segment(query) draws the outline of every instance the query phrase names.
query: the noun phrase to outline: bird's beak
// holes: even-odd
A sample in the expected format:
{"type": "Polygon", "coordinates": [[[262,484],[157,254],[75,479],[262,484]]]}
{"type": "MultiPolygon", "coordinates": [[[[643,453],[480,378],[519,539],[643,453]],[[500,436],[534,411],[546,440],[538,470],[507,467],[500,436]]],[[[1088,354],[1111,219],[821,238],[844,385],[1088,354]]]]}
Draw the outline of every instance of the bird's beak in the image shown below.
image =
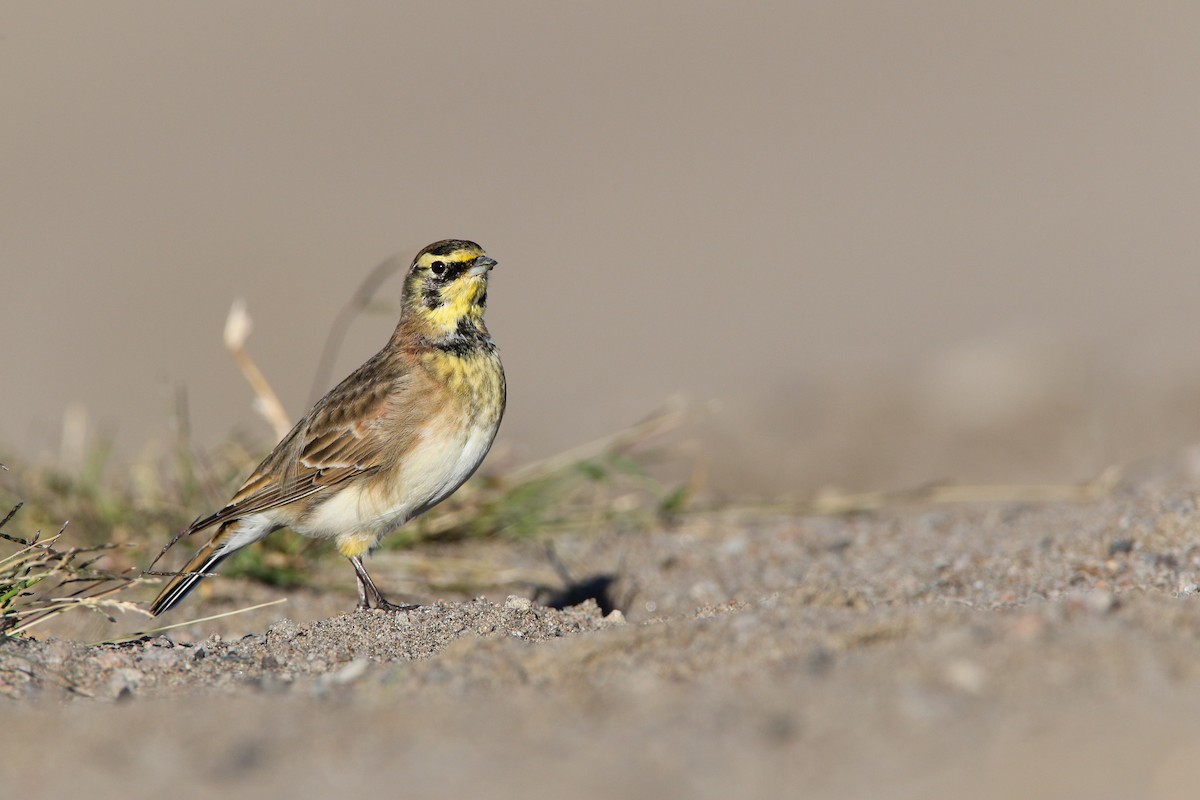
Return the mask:
{"type": "Polygon", "coordinates": [[[481,256],[474,260],[472,267],[467,272],[468,276],[477,277],[483,275],[494,267],[497,263],[495,260],[487,256],[481,256]]]}

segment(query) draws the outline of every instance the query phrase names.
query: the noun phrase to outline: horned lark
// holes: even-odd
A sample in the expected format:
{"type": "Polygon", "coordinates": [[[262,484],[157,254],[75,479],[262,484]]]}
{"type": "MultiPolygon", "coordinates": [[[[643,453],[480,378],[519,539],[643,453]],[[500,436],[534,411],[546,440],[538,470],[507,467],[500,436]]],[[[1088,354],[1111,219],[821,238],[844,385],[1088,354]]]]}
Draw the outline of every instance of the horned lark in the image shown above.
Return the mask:
{"type": "Polygon", "coordinates": [[[410,609],[387,602],[368,574],[361,560],[385,535],[448,497],[474,473],[491,446],[505,408],[506,385],[501,362],[483,320],[489,272],[496,263],[475,243],[462,240],[444,240],[425,247],[415,258],[404,282],[400,322],[385,347],[322,398],[253,472],[224,508],[187,526],[175,539],[215,528],[214,536],[160,592],[150,609],[156,615],[172,608],[227,556],[285,526],[305,536],[330,539],[355,568],[360,608],[410,609]]]}

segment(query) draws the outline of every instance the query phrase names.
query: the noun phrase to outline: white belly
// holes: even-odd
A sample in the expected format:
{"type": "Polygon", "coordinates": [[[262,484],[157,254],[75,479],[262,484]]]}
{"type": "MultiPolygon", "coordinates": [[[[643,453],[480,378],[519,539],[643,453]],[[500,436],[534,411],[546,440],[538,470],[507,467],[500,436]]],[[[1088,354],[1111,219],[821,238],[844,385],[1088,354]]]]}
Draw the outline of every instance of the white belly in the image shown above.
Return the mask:
{"type": "Polygon", "coordinates": [[[422,435],[397,467],[390,471],[391,480],[351,481],[331,489],[332,495],[292,528],[300,534],[320,538],[329,538],[354,532],[371,532],[381,537],[446,498],[473,474],[489,450],[496,432],[496,427],[472,425],[459,437],[446,437],[443,430],[422,435]]]}

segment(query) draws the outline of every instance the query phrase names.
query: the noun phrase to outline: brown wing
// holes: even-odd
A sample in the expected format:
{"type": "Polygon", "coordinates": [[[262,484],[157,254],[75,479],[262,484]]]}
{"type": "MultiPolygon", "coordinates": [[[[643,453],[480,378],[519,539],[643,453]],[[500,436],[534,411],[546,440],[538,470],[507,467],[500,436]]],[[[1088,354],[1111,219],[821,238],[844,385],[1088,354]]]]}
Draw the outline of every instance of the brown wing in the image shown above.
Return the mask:
{"type": "Polygon", "coordinates": [[[290,504],[356,476],[376,471],[382,466],[381,455],[406,450],[404,439],[415,436],[416,426],[397,424],[413,403],[404,396],[411,395],[413,377],[399,358],[385,350],[358,369],[322,398],[260,464],[225,507],[209,517],[197,520],[184,531],[185,535],[240,517],[290,504]]]}

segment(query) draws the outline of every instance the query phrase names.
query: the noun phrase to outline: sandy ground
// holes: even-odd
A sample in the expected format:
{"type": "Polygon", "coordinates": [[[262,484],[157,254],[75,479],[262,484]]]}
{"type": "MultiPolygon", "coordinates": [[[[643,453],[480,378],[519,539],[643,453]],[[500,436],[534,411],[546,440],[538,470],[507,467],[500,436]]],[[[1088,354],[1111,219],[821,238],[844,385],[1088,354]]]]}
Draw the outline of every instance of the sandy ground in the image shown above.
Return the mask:
{"type": "MultiPolygon", "coordinates": [[[[608,576],[600,600],[558,611],[528,599],[550,600],[554,575],[538,542],[441,547],[420,557],[449,571],[486,561],[497,581],[480,599],[440,600],[410,612],[329,614],[353,603],[348,591],[294,594],[288,604],[128,644],[86,646],[57,638],[0,645],[0,682],[8,731],[0,785],[37,787],[40,796],[65,796],[84,784],[94,797],[327,796],[334,792],[421,797],[953,797],[1181,797],[1193,787],[1192,766],[1200,755],[1200,608],[1195,597],[1200,551],[1192,534],[1200,453],[1186,452],[1129,468],[1113,490],[1091,502],[1010,502],[895,508],[837,518],[729,511],[696,515],[650,535],[615,532],[555,537],[555,550],[579,581],[608,576]]],[[[267,590],[212,580],[189,614],[244,604],[267,590]]],[[[393,586],[414,564],[397,554],[374,559],[382,580],[393,586]]]]}

